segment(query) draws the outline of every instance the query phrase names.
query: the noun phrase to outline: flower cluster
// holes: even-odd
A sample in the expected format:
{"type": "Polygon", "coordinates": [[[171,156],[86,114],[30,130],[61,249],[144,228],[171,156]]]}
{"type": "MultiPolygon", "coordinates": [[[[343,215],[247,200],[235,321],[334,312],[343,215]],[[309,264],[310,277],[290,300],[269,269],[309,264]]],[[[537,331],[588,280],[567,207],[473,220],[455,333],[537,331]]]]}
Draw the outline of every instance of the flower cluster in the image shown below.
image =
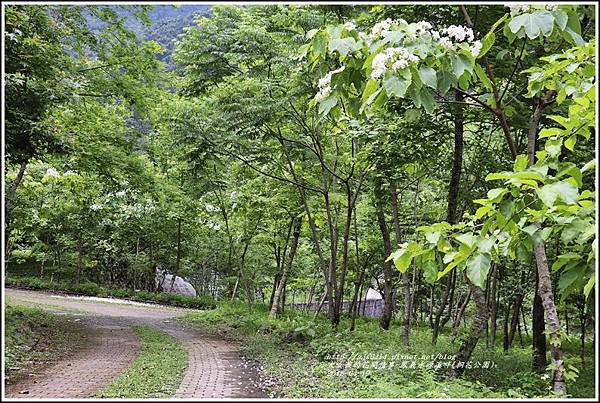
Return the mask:
{"type": "Polygon", "coordinates": [[[53,167],[52,167],[48,169],[47,168],[46,175],[47,175],[51,177],[59,177],[60,175],[58,171],[53,167]]]}
{"type": "Polygon", "coordinates": [[[350,21],[345,23],[344,22],[343,26],[346,30],[351,31],[357,30],[356,29],[356,25],[352,22],[350,21]]]}
{"type": "Polygon", "coordinates": [[[441,31],[442,36],[437,39],[439,32],[436,36],[432,32],[432,37],[437,40],[445,48],[450,49],[454,49],[454,44],[457,42],[465,42],[470,44],[469,51],[475,58],[480,52],[483,44],[478,40],[474,42],[474,34],[472,29],[470,28],[459,25],[451,25],[441,31]]]}
{"type": "Polygon", "coordinates": [[[394,20],[389,18],[379,22],[374,25],[371,30],[370,39],[373,40],[377,39],[386,35],[392,28],[408,24],[404,19],[394,20]]]}
{"type": "Polygon", "coordinates": [[[461,26],[452,25],[442,30],[442,33],[449,37],[450,39],[454,39],[455,41],[462,42],[466,40],[471,43],[474,39],[474,34],[472,29],[461,26]]]}
{"type": "Polygon", "coordinates": [[[335,70],[328,72],[324,77],[319,80],[318,84],[319,92],[316,94],[315,99],[320,102],[324,99],[331,94],[332,89],[330,85],[333,74],[336,74],[341,72],[346,68],[343,66],[335,70]]]}
{"type": "Polygon", "coordinates": [[[553,11],[557,10],[558,6],[557,4],[547,4],[542,6],[538,6],[531,4],[507,4],[504,6],[509,8],[511,17],[514,17],[521,14],[529,13],[538,9],[546,10],[549,11],[553,11]]]}
{"type": "Polygon", "coordinates": [[[94,211],[102,210],[103,208],[103,206],[99,204],[94,204],[90,206],[90,209],[94,211]]]}
{"type": "Polygon", "coordinates": [[[382,77],[390,66],[393,72],[395,72],[406,67],[411,63],[415,63],[419,61],[419,57],[414,55],[404,48],[387,48],[386,50],[378,54],[373,58],[372,67],[371,78],[376,80],[382,77]]]}

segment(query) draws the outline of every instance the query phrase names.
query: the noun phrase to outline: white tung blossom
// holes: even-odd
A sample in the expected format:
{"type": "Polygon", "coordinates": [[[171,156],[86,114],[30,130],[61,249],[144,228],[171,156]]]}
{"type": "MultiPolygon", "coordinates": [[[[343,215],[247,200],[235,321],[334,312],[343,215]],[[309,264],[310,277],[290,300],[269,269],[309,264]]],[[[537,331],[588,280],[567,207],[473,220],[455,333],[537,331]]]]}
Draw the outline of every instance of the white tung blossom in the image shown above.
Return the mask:
{"type": "Polygon", "coordinates": [[[451,39],[460,42],[467,40],[467,42],[472,42],[474,39],[474,34],[472,29],[462,26],[452,25],[441,31],[451,39]]]}
{"type": "Polygon", "coordinates": [[[57,170],[53,167],[49,168],[48,168],[46,172],[46,175],[53,177],[59,177],[60,175],[57,170]]]}
{"type": "Polygon", "coordinates": [[[474,42],[473,43],[469,49],[470,53],[475,57],[479,55],[480,52],[482,47],[482,43],[478,40],[474,42]]]}
{"type": "Polygon", "coordinates": [[[345,65],[335,70],[329,72],[322,78],[318,82],[319,92],[316,94],[315,99],[320,102],[330,95],[332,90],[331,85],[331,80],[333,75],[344,71],[345,65]]]}
{"type": "Polygon", "coordinates": [[[378,39],[380,37],[386,36],[392,28],[397,27],[401,25],[407,25],[407,22],[403,19],[394,20],[389,18],[388,19],[381,21],[377,23],[373,26],[371,31],[370,38],[372,40],[378,39]]]}
{"type": "Polygon", "coordinates": [[[348,31],[352,31],[356,30],[356,25],[352,22],[347,22],[343,24],[344,28],[348,30],[348,31]]]}
{"type": "Polygon", "coordinates": [[[97,211],[103,209],[103,206],[98,204],[94,204],[90,206],[90,209],[94,211],[97,211]]]}
{"type": "Polygon", "coordinates": [[[557,4],[536,5],[532,4],[523,4],[511,3],[504,6],[509,8],[511,17],[514,17],[521,14],[529,13],[536,10],[542,10],[553,11],[557,10],[559,5],[557,4]]]}
{"type": "Polygon", "coordinates": [[[415,63],[419,61],[419,58],[411,53],[407,49],[398,47],[396,48],[389,48],[373,57],[372,66],[371,79],[378,79],[382,77],[390,66],[394,73],[398,70],[405,68],[411,63],[415,63]]]}
{"type": "Polygon", "coordinates": [[[449,49],[453,49],[454,45],[452,41],[448,38],[447,37],[443,37],[439,39],[439,44],[445,48],[449,49]]]}
{"type": "Polygon", "coordinates": [[[432,29],[432,25],[429,22],[425,21],[418,21],[420,22],[416,23],[416,29],[417,33],[420,33],[428,31],[432,29]]]}

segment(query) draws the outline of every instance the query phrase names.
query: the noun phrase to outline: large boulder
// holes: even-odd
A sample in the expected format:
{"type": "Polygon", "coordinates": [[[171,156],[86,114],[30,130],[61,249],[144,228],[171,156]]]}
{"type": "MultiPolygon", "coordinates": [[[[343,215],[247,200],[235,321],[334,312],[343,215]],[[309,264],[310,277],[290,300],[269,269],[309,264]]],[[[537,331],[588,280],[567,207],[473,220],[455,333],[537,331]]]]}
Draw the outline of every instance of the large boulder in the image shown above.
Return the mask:
{"type": "Polygon", "coordinates": [[[173,274],[168,273],[161,269],[156,269],[156,279],[157,289],[161,290],[164,292],[168,292],[187,296],[191,296],[195,297],[197,293],[194,287],[188,282],[179,276],[175,276],[173,280],[173,274]]]}

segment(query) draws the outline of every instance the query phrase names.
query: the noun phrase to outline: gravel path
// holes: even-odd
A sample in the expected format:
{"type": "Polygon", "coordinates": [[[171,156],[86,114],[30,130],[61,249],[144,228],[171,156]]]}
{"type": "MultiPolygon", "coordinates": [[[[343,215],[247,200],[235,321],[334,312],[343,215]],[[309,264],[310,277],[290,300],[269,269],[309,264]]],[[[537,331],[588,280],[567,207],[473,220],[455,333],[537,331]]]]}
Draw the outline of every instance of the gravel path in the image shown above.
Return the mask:
{"type": "Polygon", "coordinates": [[[6,294],[14,303],[45,307],[50,311],[78,319],[81,324],[90,329],[91,338],[89,346],[42,369],[28,378],[21,378],[14,384],[6,385],[5,396],[9,398],[73,398],[90,397],[97,391],[111,383],[117,376],[128,368],[139,352],[139,342],[130,327],[134,325],[153,326],[170,334],[180,340],[188,350],[188,369],[174,397],[179,398],[264,398],[268,396],[260,387],[261,374],[255,366],[239,357],[239,348],[233,343],[203,334],[185,323],[174,319],[185,313],[186,309],[142,304],[110,303],[96,299],[87,299],[40,292],[6,288],[6,294]]]}

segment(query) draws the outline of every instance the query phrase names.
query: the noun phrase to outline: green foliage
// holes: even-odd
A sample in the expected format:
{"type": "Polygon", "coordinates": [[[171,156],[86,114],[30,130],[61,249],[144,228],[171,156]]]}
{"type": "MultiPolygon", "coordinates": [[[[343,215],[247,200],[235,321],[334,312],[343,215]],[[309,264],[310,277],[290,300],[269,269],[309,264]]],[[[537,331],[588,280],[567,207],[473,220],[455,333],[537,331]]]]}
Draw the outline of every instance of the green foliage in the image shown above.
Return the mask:
{"type": "Polygon", "coordinates": [[[100,398],[164,398],[173,396],[183,377],[187,366],[187,353],[181,342],[164,332],[147,326],[134,326],[133,329],[140,339],[142,350],[129,369],[122,374],[104,389],[96,393],[95,397],[100,398]]]}
{"type": "MultiPolygon", "coordinates": [[[[357,357],[369,354],[417,356],[445,353],[455,350],[447,334],[442,334],[436,347],[432,346],[428,328],[415,326],[411,334],[411,347],[402,347],[398,342],[401,337],[401,327],[394,327],[385,333],[380,331],[376,320],[364,318],[358,319],[356,331],[346,331],[347,323],[344,319],[338,332],[332,331],[323,315],[313,320],[312,315],[294,310],[288,310],[278,319],[269,321],[267,306],[253,305],[252,309],[241,303],[221,302],[216,310],[190,314],[183,318],[203,330],[240,341],[243,353],[249,358],[257,360],[276,381],[272,391],[276,397],[301,398],[347,398],[354,397],[409,398],[453,398],[476,397],[503,398],[542,397],[547,396],[546,383],[542,377],[529,371],[531,348],[514,348],[506,355],[500,349],[486,350],[485,346],[476,348],[473,360],[491,360],[498,366],[493,369],[474,369],[466,371],[465,379],[448,380],[438,371],[413,369],[365,367],[348,367],[345,360],[337,361],[331,358],[337,353],[357,357]]],[[[573,383],[574,396],[586,396],[594,380],[591,373],[573,383]]],[[[566,344],[567,354],[577,355],[577,347],[566,344]]]]}
{"type": "Polygon", "coordinates": [[[15,305],[6,299],[4,307],[4,331],[3,335],[6,378],[8,380],[27,370],[31,364],[38,365],[45,361],[54,360],[82,343],[82,330],[65,318],[52,314],[40,309],[15,305]]]}

